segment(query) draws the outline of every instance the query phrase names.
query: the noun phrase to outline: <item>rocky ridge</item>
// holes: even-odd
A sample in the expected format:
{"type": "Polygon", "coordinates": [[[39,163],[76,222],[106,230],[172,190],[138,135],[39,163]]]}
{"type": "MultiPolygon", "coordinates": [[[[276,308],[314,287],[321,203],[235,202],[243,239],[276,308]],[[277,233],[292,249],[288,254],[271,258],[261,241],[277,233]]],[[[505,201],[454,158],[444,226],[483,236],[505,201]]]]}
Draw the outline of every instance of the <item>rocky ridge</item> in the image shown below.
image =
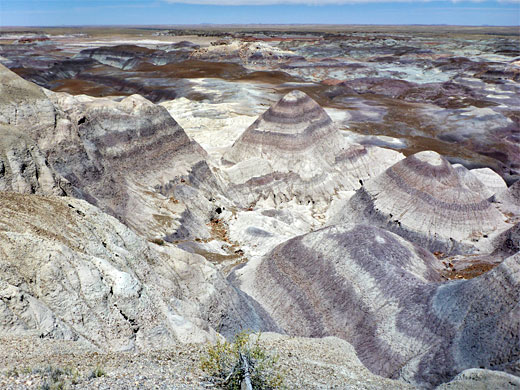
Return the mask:
{"type": "Polygon", "coordinates": [[[275,326],[262,323],[270,317],[264,314],[255,314],[255,303],[231,286],[203,257],[173,247],[150,244],[112,217],[84,201],[65,197],[48,197],[20,195],[15,193],[1,192],[0,235],[2,243],[0,262],[2,291],[0,332],[4,335],[13,334],[82,341],[103,350],[158,349],[181,342],[198,342],[215,339],[217,327],[222,334],[231,334],[246,326],[263,329],[275,326]]]}

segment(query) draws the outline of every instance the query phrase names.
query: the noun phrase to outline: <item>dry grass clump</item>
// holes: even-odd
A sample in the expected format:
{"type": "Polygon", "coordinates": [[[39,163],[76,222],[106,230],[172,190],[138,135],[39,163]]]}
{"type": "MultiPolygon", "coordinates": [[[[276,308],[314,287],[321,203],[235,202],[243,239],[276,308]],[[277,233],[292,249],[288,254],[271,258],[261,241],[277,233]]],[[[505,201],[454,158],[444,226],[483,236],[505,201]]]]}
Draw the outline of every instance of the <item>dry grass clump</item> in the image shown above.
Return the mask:
{"type": "Polygon", "coordinates": [[[278,358],[277,356],[271,356],[260,344],[260,334],[256,337],[247,332],[242,332],[236,335],[233,342],[219,341],[214,345],[209,346],[206,354],[201,361],[201,369],[208,374],[210,381],[227,390],[255,389],[262,390],[283,389],[283,374],[277,369],[276,365],[278,358]]]}

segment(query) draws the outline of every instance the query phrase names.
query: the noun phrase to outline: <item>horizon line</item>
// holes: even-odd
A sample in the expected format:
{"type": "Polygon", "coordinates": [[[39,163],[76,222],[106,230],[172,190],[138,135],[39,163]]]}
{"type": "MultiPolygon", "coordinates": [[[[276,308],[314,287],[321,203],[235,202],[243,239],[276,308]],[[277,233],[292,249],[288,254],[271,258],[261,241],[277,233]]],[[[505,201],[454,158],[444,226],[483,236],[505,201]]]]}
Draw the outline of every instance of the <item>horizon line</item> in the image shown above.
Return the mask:
{"type": "Polygon", "coordinates": [[[101,27],[167,27],[171,28],[175,27],[198,26],[213,26],[217,27],[238,26],[250,27],[255,26],[340,26],[405,26],[430,27],[434,26],[455,27],[494,27],[503,28],[520,27],[520,25],[500,25],[482,24],[478,25],[440,24],[416,24],[412,23],[394,24],[383,24],[379,23],[375,24],[367,23],[342,24],[332,23],[227,23],[223,24],[215,23],[200,23],[198,24],[115,24],[88,24],[82,25],[78,24],[68,25],[6,25],[4,26],[0,25],[0,29],[3,28],[24,27],[31,28],[53,28],[51,27],[62,28],[101,27]]]}

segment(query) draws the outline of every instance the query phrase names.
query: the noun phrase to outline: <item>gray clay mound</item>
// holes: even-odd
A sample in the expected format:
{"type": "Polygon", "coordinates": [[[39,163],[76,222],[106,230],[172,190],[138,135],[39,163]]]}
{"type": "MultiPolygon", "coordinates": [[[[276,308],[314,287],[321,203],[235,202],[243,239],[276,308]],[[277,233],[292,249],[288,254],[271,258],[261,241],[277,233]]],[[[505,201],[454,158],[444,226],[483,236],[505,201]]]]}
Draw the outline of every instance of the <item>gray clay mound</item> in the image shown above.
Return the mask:
{"type": "MultiPolygon", "coordinates": [[[[215,199],[220,193],[220,187],[206,162],[207,153],[194,141],[190,140],[184,131],[162,106],[155,105],[139,95],[132,95],[121,100],[71,95],[47,91],[27,81],[0,65],[0,124],[13,125],[28,139],[11,142],[6,150],[6,154],[13,154],[24,141],[33,150],[39,149],[49,168],[71,184],[72,190],[68,194],[84,199],[124,222],[135,230],[149,237],[161,237],[171,239],[200,237],[207,238],[211,235],[206,225],[215,206],[208,199],[215,199]]],[[[32,192],[43,193],[36,184],[31,182],[26,186],[7,184],[3,186],[19,192],[32,192]]],[[[41,181],[48,176],[43,169],[37,171],[41,181]]],[[[32,169],[30,164],[26,177],[32,169]]],[[[36,152],[31,152],[34,160],[36,152]]]]}
{"type": "Polygon", "coordinates": [[[354,346],[360,359],[366,367],[376,374],[392,378],[400,378],[428,387],[447,381],[466,368],[477,367],[504,370],[519,374],[517,364],[520,354],[520,255],[513,256],[491,271],[475,279],[443,283],[437,273],[439,260],[394,234],[378,228],[361,225],[340,225],[326,228],[292,239],[276,247],[257,265],[237,271],[243,287],[251,296],[262,304],[283,329],[292,335],[319,337],[332,335],[346,340],[354,346]]]}
{"type": "Polygon", "coordinates": [[[335,156],[343,150],[344,145],[341,134],[325,111],[313,100],[303,92],[295,90],[286,95],[257,119],[241,136],[235,143],[225,157],[229,161],[237,163],[245,159],[256,157],[262,157],[271,160],[279,160],[280,164],[293,165],[295,171],[299,172],[306,167],[300,167],[303,163],[299,157],[307,153],[319,160],[330,165],[334,163],[335,156]]]}
{"type": "Polygon", "coordinates": [[[394,232],[409,240],[430,250],[446,253],[473,252],[481,249],[492,252],[492,237],[510,227],[504,222],[505,218],[491,202],[482,195],[490,192],[476,191],[479,182],[476,178],[469,184],[466,177],[460,175],[445,158],[432,151],[426,151],[410,156],[394,165],[377,177],[366,182],[348,202],[348,206],[337,217],[334,222],[366,221],[394,232]]]}
{"type": "Polygon", "coordinates": [[[399,153],[379,148],[348,144],[327,113],[312,98],[300,91],[292,91],[265,112],[244,132],[223,157],[224,164],[233,165],[227,172],[232,183],[231,191],[236,193],[237,197],[247,202],[254,202],[259,198],[273,197],[276,202],[289,200],[295,197],[301,201],[311,202],[330,198],[338,189],[352,190],[360,186],[359,180],[374,176],[401,158],[399,153]]]}

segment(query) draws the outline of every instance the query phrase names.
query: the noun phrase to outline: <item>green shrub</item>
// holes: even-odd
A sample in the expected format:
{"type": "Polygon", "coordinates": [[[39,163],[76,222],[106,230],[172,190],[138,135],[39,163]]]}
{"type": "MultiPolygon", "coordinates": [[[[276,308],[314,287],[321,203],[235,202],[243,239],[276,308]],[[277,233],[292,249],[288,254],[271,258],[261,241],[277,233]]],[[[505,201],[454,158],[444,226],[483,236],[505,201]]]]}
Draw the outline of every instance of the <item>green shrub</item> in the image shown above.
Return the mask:
{"type": "Polygon", "coordinates": [[[106,374],[102,367],[98,365],[91,373],[89,376],[90,379],[97,378],[101,377],[106,375],[106,374]]]}
{"type": "Polygon", "coordinates": [[[283,376],[276,368],[278,357],[269,355],[259,343],[260,337],[259,333],[255,341],[249,332],[242,332],[237,335],[232,343],[225,341],[223,342],[219,341],[214,345],[209,346],[206,354],[201,361],[201,369],[208,374],[213,382],[228,390],[240,390],[242,384],[246,379],[246,371],[248,371],[251,384],[253,389],[264,390],[283,389],[283,376]]]}
{"type": "Polygon", "coordinates": [[[6,372],[6,376],[9,377],[17,378],[20,375],[18,369],[16,368],[14,368],[6,372]]]}
{"type": "Polygon", "coordinates": [[[48,366],[46,370],[43,372],[47,377],[41,387],[42,390],[64,390],[66,387],[63,377],[65,373],[61,368],[57,367],[48,366]]]}

